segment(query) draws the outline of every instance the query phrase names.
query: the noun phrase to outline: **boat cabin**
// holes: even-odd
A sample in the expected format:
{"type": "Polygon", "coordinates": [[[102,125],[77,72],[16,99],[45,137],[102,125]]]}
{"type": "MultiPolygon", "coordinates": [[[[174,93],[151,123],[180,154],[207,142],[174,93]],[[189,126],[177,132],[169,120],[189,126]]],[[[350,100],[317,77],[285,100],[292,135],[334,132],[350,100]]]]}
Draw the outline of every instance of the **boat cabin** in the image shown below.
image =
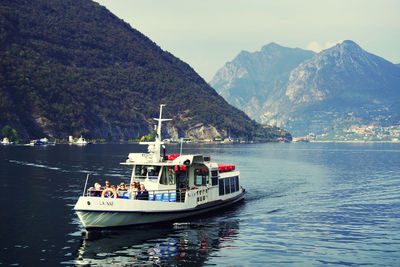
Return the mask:
{"type": "Polygon", "coordinates": [[[162,119],[162,109],[163,105],[161,105],[158,121],[157,134],[154,142],[141,142],[139,144],[148,145],[148,153],[130,153],[127,160],[120,164],[133,166],[130,181],[131,186],[125,187],[119,193],[109,188],[96,190],[90,189],[92,193],[88,193],[89,197],[95,191],[102,191],[95,194],[104,197],[110,197],[141,200],[172,202],[185,202],[186,198],[196,199],[196,204],[201,204],[217,200],[226,200],[239,193],[239,171],[236,171],[234,165],[224,165],[211,162],[209,156],[204,156],[200,154],[194,155],[182,155],[178,154],[170,155],[165,155],[165,147],[161,141],[161,123],[170,119],[162,119]],[[136,187],[139,181],[140,186],[144,185],[145,190],[136,187]],[[161,155],[161,145],[164,149],[164,155],[161,155]]]}
{"type": "Polygon", "coordinates": [[[239,176],[235,169],[235,165],[224,165],[210,162],[210,157],[205,157],[202,155],[164,155],[159,162],[155,162],[147,157],[148,154],[136,153],[130,153],[126,162],[120,163],[124,165],[133,165],[133,168],[130,183],[132,184],[137,181],[144,185],[149,194],[149,200],[173,201],[184,202],[187,190],[197,190],[199,193],[200,200],[218,199],[219,196],[227,195],[239,191],[239,176]]]}

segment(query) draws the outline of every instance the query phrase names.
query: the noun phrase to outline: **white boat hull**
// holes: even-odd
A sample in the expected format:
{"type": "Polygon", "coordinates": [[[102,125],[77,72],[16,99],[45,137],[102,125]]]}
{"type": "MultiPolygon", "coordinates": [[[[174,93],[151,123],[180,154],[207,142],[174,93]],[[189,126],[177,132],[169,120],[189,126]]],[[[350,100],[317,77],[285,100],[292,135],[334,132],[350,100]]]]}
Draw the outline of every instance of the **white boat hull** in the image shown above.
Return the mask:
{"type": "Polygon", "coordinates": [[[120,210],[116,210],[115,208],[109,208],[108,203],[112,203],[111,200],[102,198],[95,198],[99,203],[104,202],[105,209],[101,210],[97,209],[84,209],[78,208],[86,201],[92,201],[94,197],[80,197],[74,209],[86,229],[95,228],[120,227],[125,226],[156,223],[161,222],[171,221],[200,214],[231,205],[240,201],[244,198],[245,190],[228,199],[211,202],[199,205],[189,208],[183,203],[169,203],[152,201],[134,200],[125,200],[121,199],[120,202],[125,204],[130,202],[131,206],[138,206],[134,204],[145,204],[146,208],[124,209],[123,205],[114,204],[116,200],[113,200],[113,207],[119,206],[120,210]],[[167,208],[160,209],[162,206],[167,206],[167,208]]]}

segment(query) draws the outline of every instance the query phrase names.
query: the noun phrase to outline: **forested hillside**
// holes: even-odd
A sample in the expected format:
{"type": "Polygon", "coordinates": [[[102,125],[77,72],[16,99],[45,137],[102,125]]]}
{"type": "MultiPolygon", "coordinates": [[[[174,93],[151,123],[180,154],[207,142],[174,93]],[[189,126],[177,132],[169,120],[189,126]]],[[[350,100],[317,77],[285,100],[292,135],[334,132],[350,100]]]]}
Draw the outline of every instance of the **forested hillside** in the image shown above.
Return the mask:
{"type": "Polygon", "coordinates": [[[242,112],[231,106],[221,97],[188,65],[167,52],[162,50],[148,38],[98,4],[88,0],[1,0],[0,8],[0,126],[9,125],[18,131],[19,137],[34,138],[46,135],[52,137],[63,138],[69,135],[84,135],[89,138],[98,138],[129,139],[148,133],[152,128],[152,118],[157,115],[160,103],[167,104],[166,117],[173,118],[172,122],[168,124],[168,133],[172,136],[215,137],[228,135],[252,139],[272,140],[279,137],[291,138],[289,134],[276,128],[272,130],[263,129],[242,112]]]}

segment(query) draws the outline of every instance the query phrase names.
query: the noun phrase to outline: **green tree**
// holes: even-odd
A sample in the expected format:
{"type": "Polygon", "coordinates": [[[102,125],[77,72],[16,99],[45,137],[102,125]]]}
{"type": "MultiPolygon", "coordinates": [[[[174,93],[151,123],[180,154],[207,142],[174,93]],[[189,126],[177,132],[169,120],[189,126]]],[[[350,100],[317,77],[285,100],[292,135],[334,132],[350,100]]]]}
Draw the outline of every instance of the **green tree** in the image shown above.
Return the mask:
{"type": "Polygon", "coordinates": [[[150,141],[154,141],[155,139],[155,137],[157,133],[158,132],[154,131],[145,136],[145,141],[149,142],[150,141]]]}
{"type": "Polygon", "coordinates": [[[15,142],[17,140],[18,136],[17,131],[9,126],[10,125],[7,125],[2,128],[2,136],[4,137],[6,137],[10,140],[8,141],[15,142]]]}

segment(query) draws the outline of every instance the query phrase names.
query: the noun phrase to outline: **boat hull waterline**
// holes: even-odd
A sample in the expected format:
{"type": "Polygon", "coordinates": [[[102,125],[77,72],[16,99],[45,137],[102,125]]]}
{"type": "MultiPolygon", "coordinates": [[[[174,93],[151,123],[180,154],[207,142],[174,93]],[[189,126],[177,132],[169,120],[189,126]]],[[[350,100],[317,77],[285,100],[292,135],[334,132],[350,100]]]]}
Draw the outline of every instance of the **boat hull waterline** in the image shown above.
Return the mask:
{"type": "MultiPolygon", "coordinates": [[[[188,217],[197,215],[215,210],[224,208],[243,200],[246,192],[244,191],[234,197],[223,201],[215,201],[215,203],[209,203],[203,204],[191,209],[179,209],[172,211],[161,210],[155,211],[136,211],[96,210],[86,210],[74,209],[86,229],[118,227],[138,225],[172,221],[188,217]]],[[[94,198],[86,197],[81,197],[80,201],[87,201],[87,199],[91,200],[94,198]]]]}

